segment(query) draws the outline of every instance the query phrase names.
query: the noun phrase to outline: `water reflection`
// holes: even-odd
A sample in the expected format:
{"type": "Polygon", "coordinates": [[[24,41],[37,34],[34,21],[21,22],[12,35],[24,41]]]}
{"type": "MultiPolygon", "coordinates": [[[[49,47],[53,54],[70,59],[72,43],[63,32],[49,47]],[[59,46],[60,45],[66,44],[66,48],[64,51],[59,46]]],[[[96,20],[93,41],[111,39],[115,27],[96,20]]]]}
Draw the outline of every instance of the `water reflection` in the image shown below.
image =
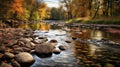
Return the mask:
{"type": "Polygon", "coordinates": [[[96,46],[92,44],[88,46],[90,46],[89,50],[90,49],[89,55],[90,54],[92,56],[96,55],[95,54],[96,49],[97,51],[97,46],[96,46]]]}
{"type": "Polygon", "coordinates": [[[47,31],[50,30],[50,24],[45,23],[43,22],[39,22],[41,23],[36,23],[24,24],[19,25],[18,28],[30,29],[37,30],[47,31]]]}
{"type": "MultiPolygon", "coordinates": [[[[73,28],[71,33],[71,37],[75,37],[78,38],[78,39],[74,41],[74,52],[75,56],[78,61],[79,64],[84,64],[85,67],[102,67],[106,66],[104,67],[109,67],[109,65],[113,67],[118,67],[120,66],[119,62],[120,64],[120,58],[118,56],[120,50],[116,48],[106,46],[106,45],[99,46],[94,44],[86,44],[88,43],[84,44],[86,43],[82,42],[88,38],[86,37],[93,39],[101,40],[102,38],[106,38],[105,34],[108,35],[108,33],[105,33],[99,30],[95,30],[83,29],[79,29],[73,28]],[[82,34],[80,33],[78,32],[82,32],[82,34]],[[82,39],[83,41],[81,41],[82,39]],[[86,33],[83,33],[84,32],[86,33]]],[[[110,40],[112,40],[114,39],[114,41],[115,41],[120,40],[118,37],[117,40],[115,40],[117,39],[113,37],[110,35],[106,37],[110,40]],[[112,39],[110,38],[112,37],[112,39]]]]}
{"type": "Polygon", "coordinates": [[[44,23],[40,23],[40,28],[39,29],[43,31],[46,31],[50,30],[50,24],[44,23]]]}
{"type": "Polygon", "coordinates": [[[90,38],[100,40],[103,38],[103,33],[101,31],[97,30],[92,30],[91,33],[90,38]]]}
{"type": "Polygon", "coordinates": [[[74,38],[79,38],[85,40],[89,38],[90,34],[90,30],[88,29],[81,28],[77,27],[73,27],[72,29],[71,27],[71,33],[70,31],[71,35],[70,36],[74,38]]]}

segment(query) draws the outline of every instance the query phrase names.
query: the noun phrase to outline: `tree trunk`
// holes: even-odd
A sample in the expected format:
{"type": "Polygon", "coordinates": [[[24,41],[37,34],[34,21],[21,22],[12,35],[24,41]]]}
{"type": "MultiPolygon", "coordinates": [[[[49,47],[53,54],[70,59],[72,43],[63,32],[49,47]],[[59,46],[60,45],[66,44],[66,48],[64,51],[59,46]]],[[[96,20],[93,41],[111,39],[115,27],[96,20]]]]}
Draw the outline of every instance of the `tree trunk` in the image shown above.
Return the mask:
{"type": "Polygon", "coordinates": [[[95,18],[99,10],[100,4],[100,2],[98,2],[98,6],[96,11],[93,17],[91,18],[94,19],[95,18]]]}

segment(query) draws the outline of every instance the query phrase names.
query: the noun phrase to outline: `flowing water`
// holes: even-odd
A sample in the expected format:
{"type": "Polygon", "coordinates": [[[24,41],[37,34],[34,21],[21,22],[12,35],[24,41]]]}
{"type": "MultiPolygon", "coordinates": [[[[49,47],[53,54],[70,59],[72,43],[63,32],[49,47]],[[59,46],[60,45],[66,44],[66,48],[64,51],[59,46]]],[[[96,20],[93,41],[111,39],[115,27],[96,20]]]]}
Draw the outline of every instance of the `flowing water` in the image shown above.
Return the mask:
{"type": "Polygon", "coordinates": [[[120,47],[112,47],[115,45],[110,46],[102,44],[97,44],[97,45],[94,43],[99,43],[101,42],[89,43],[87,42],[92,39],[92,40],[96,40],[107,39],[113,42],[120,43],[120,36],[118,35],[111,34],[98,30],[87,29],[78,27],[73,27],[61,26],[57,26],[44,23],[37,23],[39,24],[25,25],[21,27],[27,28],[31,28],[35,30],[35,35],[39,35],[41,37],[47,37],[48,41],[48,42],[52,39],[54,39],[58,41],[56,48],[59,49],[58,46],[61,45],[65,45],[69,48],[67,50],[63,51],[59,54],[52,54],[52,56],[50,57],[45,58],[41,58],[34,54],[33,57],[34,57],[36,61],[35,62],[31,67],[120,67],[120,56],[119,58],[120,52],[120,47]],[[70,41],[71,43],[66,42],[66,41],[70,41]]]}

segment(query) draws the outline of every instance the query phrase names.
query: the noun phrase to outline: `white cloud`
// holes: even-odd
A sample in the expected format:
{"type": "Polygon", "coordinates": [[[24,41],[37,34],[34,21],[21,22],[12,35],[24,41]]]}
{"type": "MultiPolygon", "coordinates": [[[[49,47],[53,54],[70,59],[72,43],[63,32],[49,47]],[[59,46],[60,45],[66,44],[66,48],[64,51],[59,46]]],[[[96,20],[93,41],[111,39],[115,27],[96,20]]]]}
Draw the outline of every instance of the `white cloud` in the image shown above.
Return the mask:
{"type": "Polygon", "coordinates": [[[59,7],[59,5],[58,4],[48,3],[47,2],[48,7],[59,7]]]}
{"type": "Polygon", "coordinates": [[[59,7],[59,1],[57,0],[43,0],[47,3],[48,7],[59,7]]]}

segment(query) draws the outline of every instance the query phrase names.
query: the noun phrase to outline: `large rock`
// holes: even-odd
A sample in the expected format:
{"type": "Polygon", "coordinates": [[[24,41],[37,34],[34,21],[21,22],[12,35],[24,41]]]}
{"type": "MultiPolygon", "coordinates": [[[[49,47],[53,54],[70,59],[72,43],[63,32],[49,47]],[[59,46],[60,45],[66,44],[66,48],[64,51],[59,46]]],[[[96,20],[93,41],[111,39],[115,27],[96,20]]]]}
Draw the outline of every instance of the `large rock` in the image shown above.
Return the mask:
{"type": "Polygon", "coordinates": [[[34,42],[31,42],[24,44],[23,48],[24,47],[28,47],[26,48],[34,49],[36,45],[37,44],[32,43],[34,42]]]}
{"type": "Polygon", "coordinates": [[[4,46],[0,46],[0,52],[5,52],[6,47],[4,46]]]}
{"type": "Polygon", "coordinates": [[[13,67],[11,65],[3,62],[1,64],[0,62],[0,67],[13,67]]]}
{"type": "Polygon", "coordinates": [[[3,55],[7,58],[10,59],[11,59],[15,57],[15,55],[11,53],[7,52],[3,55]]]}
{"type": "Polygon", "coordinates": [[[57,43],[57,40],[53,39],[49,41],[51,42],[49,43],[57,43]]]}
{"type": "Polygon", "coordinates": [[[31,50],[31,49],[26,47],[22,47],[22,48],[24,51],[25,52],[30,52],[31,50]]]}
{"type": "Polygon", "coordinates": [[[5,54],[0,53],[0,59],[2,59],[4,55],[5,54]]]}
{"type": "Polygon", "coordinates": [[[33,43],[38,44],[44,43],[44,41],[38,39],[34,39],[33,42],[33,43]]]}
{"type": "Polygon", "coordinates": [[[71,41],[66,40],[65,42],[67,43],[71,43],[71,41]]]}
{"type": "Polygon", "coordinates": [[[106,63],[104,67],[115,67],[113,64],[107,63],[106,63]]]}
{"type": "Polygon", "coordinates": [[[4,45],[8,47],[12,47],[13,45],[17,43],[17,41],[15,40],[5,40],[8,42],[4,45]]]}
{"type": "Polygon", "coordinates": [[[12,59],[11,63],[13,67],[21,67],[21,66],[17,61],[13,60],[12,59]]]}
{"type": "Polygon", "coordinates": [[[55,49],[54,48],[53,53],[58,54],[60,54],[61,50],[57,49],[55,49]]]}
{"type": "Polygon", "coordinates": [[[59,48],[61,50],[66,50],[67,48],[68,47],[64,45],[60,45],[59,48]]]}
{"type": "Polygon", "coordinates": [[[29,38],[20,38],[19,40],[24,42],[25,44],[31,42],[31,39],[29,38]]]}
{"type": "Polygon", "coordinates": [[[13,53],[17,54],[21,52],[25,52],[24,51],[22,47],[16,47],[18,48],[14,48],[13,47],[14,51],[13,53]]]}
{"type": "Polygon", "coordinates": [[[38,56],[41,57],[48,57],[52,55],[53,49],[54,47],[47,43],[42,43],[44,44],[40,44],[35,47],[35,51],[38,56]]]}
{"type": "Polygon", "coordinates": [[[19,41],[18,40],[17,45],[22,46],[26,44],[22,41],[19,41]]]}
{"type": "Polygon", "coordinates": [[[35,62],[35,60],[32,56],[32,55],[26,52],[22,52],[18,54],[15,56],[15,58],[21,65],[21,66],[25,65],[23,66],[29,66],[35,62]]]}

